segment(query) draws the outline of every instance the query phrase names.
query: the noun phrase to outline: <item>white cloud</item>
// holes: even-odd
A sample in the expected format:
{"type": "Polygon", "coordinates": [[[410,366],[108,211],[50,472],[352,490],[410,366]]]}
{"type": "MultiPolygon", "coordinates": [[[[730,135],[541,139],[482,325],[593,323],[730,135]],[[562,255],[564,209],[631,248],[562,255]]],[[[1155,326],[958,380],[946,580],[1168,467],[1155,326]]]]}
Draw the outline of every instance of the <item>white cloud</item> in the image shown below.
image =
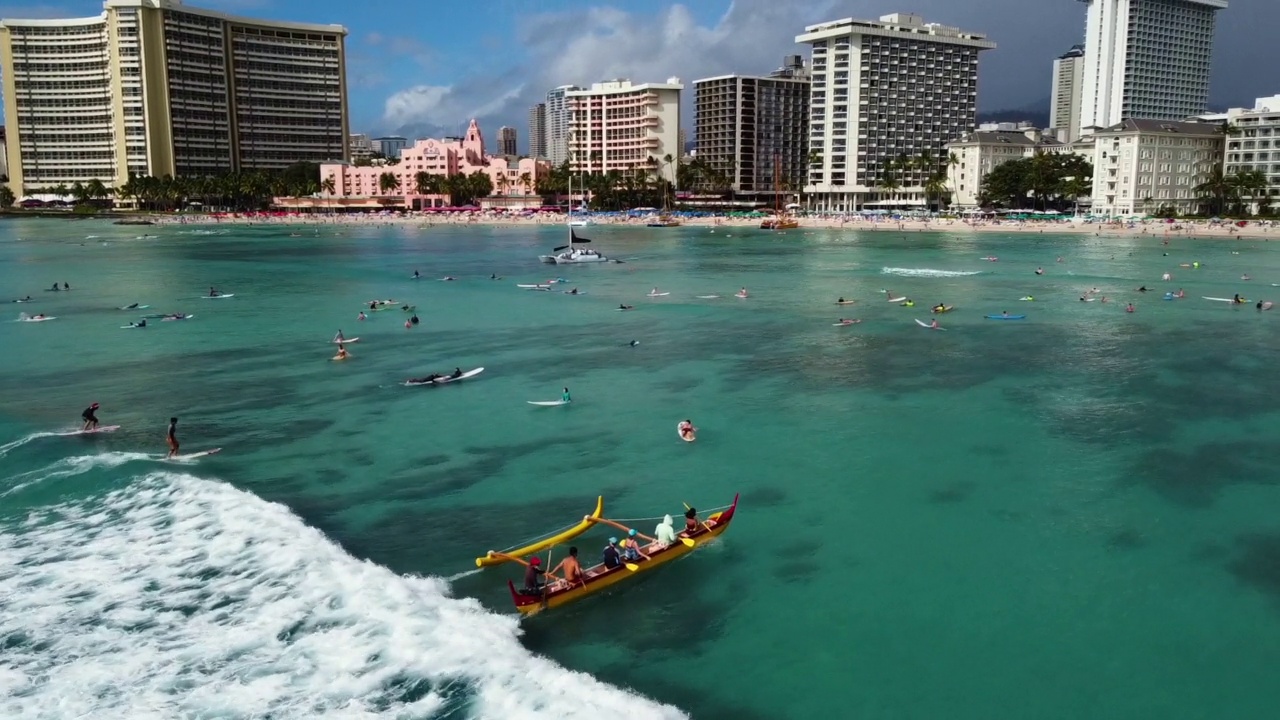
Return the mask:
{"type": "Polygon", "coordinates": [[[673,76],[683,79],[691,103],[693,79],[731,72],[764,73],[780,65],[784,55],[800,52],[793,39],[805,24],[837,16],[830,1],[807,3],[801,8],[774,0],[738,0],[713,25],[700,25],[686,5],[675,4],[653,17],[608,6],[570,13],[544,14],[523,18],[519,41],[528,53],[517,66],[485,76],[462,79],[452,86],[422,85],[396,92],[386,100],[383,122],[387,130],[399,130],[407,134],[428,134],[438,127],[453,128],[475,116],[486,127],[508,124],[523,129],[527,124],[527,107],[541,100],[548,89],[565,84],[584,85],[623,76],[637,82],[659,82],[673,76]]]}

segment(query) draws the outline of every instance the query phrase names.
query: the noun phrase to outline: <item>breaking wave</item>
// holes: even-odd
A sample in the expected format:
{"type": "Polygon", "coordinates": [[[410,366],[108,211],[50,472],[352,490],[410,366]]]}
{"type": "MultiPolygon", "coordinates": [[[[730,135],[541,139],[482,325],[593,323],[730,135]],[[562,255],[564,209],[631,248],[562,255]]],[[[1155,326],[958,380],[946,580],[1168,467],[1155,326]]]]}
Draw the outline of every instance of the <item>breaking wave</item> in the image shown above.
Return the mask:
{"type": "Polygon", "coordinates": [[[893,275],[905,277],[915,277],[938,278],[971,276],[981,274],[980,270],[968,272],[962,271],[952,271],[923,268],[894,268],[886,267],[881,269],[881,274],[886,275],[893,275]]]}

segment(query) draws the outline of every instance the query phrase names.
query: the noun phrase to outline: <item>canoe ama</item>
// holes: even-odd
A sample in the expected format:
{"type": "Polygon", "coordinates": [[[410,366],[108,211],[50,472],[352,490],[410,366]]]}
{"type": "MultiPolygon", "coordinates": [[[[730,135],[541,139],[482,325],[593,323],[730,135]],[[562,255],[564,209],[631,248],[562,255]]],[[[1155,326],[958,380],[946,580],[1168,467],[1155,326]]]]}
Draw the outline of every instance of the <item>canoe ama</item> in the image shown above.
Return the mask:
{"type": "MultiPolygon", "coordinates": [[[[584,533],[596,524],[585,519],[581,522],[565,531],[526,546],[508,551],[503,554],[514,557],[522,557],[540,552],[552,546],[566,542],[584,533]]],[[[476,558],[476,567],[483,567],[497,565],[509,562],[506,558],[493,555],[491,551],[484,556],[476,558]]],[[[595,518],[601,517],[603,512],[603,496],[598,496],[597,505],[590,517],[595,518]]]]}

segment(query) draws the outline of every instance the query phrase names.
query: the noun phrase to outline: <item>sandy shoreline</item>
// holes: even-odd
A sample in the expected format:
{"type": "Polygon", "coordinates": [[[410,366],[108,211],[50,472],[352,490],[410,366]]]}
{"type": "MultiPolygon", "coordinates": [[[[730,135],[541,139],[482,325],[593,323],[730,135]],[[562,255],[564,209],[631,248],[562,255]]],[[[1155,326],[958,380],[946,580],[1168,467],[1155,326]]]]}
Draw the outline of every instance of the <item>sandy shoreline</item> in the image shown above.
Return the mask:
{"type": "MultiPolygon", "coordinates": [[[[1089,223],[1082,221],[976,221],[955,219],[913,220],[871,219],[854,217],[799,217],[800,229],[821,229],[894,232],[925,232],[1072,233],[1111,237],[1122,236],[1164,238],[1236,238],[1268,240],[1280,236],[1280,221],[1249,221],[1244,228],[1229,223],[1202,221],[1142,221],[1130,223],[1089,223]]],[[[567,218],[562,214],[545,214],[534,216],[515,216],[485,213],[463,214],[436,214],[404,213],[391,215],[311,214],[234,215],[224,214],[192,214],[146,218],[162,225],[274,225],[308,227],[327,225],[379,227],[384,226],[409,225],[423,227],[466,225],[499,226],[564,226],[567,218]]],[[[758,229],[759,219],[721,217],[682,218],[682,225],[692,227],[758,229]]],[[[591,225],[577,230],[584,233],[595,227],[614,226],[645,227],[646,218],[606,216],[591,218],[591,225]]]]}

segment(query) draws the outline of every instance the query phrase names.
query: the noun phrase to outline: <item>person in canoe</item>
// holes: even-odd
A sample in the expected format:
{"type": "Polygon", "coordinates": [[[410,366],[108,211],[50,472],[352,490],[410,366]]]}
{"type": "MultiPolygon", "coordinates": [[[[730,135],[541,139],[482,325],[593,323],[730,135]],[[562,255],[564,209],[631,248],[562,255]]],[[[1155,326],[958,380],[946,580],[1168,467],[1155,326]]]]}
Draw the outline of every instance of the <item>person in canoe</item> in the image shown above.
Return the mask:
{"type": "Polygon", "coordinates": [[[695,532],[700,528],[701,524],[697,516],[696,508],[690,507],[686,510],[685,517],[686,526],[684,531],[680,535],[687,536],[695,532]]]}
{"type": "Polygon", "coordinates": [[[96,416],[96,412],[99,407],[99,403],[94,402],[82,412],[83,427],[82,431],[88,431],[97,429],[99,425],[99,421],[96,416]]]}
{"type": "Polygon", "coordinates": [[[688,439],[692,434],[696,432],[696,428],[692,424],[691,420],[687,419],[679,423],[678,429],[682,438],[688,439]]]}
{"type": "Polygon", "coordinates": [[[1005,311],[1002,311],[1001,315],[1006,318],[1009,317],[1009,313],[1006,309],[1005,311]]]}
{"type": "Polygon", "coordinates": [[[651,558],[640,549],[641,542],[636,529],[633,528],[628,531],[628,535],[621,544],[624,561],[637,562],[642,559],[647,560],[651,558]]]}
{"type": "Polygon", "coordinates": [[[561,560],[559,564],[548,573],[553,576],[562,571],[564,572],[561,576],[565,585],[570,586],[574,584],[585,584],[585,577],[578,558],[578,548],[575,546],[571,546],[568,551],[568,556],[561,560]]]}
{"type": "Polygon", "coordinates": [[[602,552],[602,561],[606,569],[613,569],[618,567],[622,564],[620,552],[618,545],[618,539],[612,536],[602,552]]]}
{"type": "Polygon", "coordinates": [[[656,526],[655,531],[655,535],[656,541],[660,548],[664,548],[668,547],[676,542],[676,534],[674,528],[672,515],[666,514],[661,523],[656,526]]]}
{"type": "Polygon", "coordinates": [[[521,590],[522,594],[535,595],[542,595],[544,588],[544,578],[545,572],[541,567],[541,559],[536,556],[531,558],[527,566],[524,578],[524,588],[521,590]]]}

